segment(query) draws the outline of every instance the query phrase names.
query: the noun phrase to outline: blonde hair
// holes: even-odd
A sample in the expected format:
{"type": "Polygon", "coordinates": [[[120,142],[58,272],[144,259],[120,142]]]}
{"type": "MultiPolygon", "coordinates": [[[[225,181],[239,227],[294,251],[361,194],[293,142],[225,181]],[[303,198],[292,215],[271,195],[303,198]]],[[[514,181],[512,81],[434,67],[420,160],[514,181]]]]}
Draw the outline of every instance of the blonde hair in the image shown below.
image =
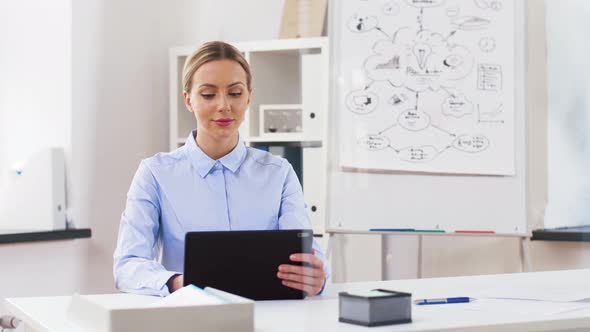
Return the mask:
{"type": "Polygon", "coordinates": [[[203,44],[187,58],[183,68],[183,74],[182,81],[184,93],[185,92],[189,93],[192,85],[192,79],[196,71],[203,65],[211,61],[227,59],[235,61],[240,64],[246,73],[248,90],[251,90],[252,78],[250,67],[249,65],[239,50],[233,46],[227,43],[219,41],[212,41],[203,44]]]}

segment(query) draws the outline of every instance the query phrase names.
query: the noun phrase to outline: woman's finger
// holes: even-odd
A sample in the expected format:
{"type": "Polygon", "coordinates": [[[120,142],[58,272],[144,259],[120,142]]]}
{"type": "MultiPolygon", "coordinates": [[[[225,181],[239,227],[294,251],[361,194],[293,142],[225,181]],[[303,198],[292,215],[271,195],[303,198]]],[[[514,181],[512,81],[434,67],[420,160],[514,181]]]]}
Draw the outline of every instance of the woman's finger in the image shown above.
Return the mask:
{"type": "Polygon", "coordinates": [[[316,256],[312,254],[308,254],[300,253],[298,254],[293,254],[290,256],[290,260],[296,262],[302,262],[310,264],[313,267],[318,268],[322,268],[323,270],[323,261],[316,256]]]}
{"type": "Polygon", "coordinates": [[[295,265],[284,264],[279,266],[278,270],[280,271],[278,272],[293,273],[312,277],[325,277],[325,271],[322,269],[296,265],[295,265]]]}
{"type": "Polygon", "coordinates": [[[319,292],[319,288],[316,288],[312,286],[295,282],[283,280],[282,283],[285,286],[296,289],[301,290],[305,292],[309,295],[315,295],[319,292]]]}
{"type": "Polygon", "coordinates": [[[283,280],[292,281],[304,284],[315,286],[319,284],[320,280],[317,278],[310,277],[297,274],[287,273],[278,272],[277,277],[283,280]]]}

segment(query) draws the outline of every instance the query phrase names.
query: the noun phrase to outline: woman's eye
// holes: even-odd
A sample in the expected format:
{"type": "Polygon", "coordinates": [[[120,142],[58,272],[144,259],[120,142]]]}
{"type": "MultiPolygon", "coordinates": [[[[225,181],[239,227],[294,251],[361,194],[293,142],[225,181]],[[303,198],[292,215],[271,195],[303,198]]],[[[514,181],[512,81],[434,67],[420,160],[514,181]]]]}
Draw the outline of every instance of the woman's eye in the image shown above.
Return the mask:
{"type": "Polygon", "coordinates": [[[233,92],[228,94],[231,96],[234,97],[240,97],[242,94],[242,92],[233,92]]]}
{"type": "Polygon", "coordinates": [[[214,94],[201,94],[202,97],[206,99],[211,99],[216,95],[214,94]]]}

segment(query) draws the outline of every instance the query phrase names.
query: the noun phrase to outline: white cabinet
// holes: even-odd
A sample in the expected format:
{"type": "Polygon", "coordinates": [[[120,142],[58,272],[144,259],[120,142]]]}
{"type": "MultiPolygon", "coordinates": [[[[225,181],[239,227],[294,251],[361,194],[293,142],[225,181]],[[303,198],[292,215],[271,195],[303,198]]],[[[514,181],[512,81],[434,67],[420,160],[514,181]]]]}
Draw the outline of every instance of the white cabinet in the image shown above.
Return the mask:
{"type": "MultiPolygon", "coordinates": [[[[239,131],[245,142],[250,146],[277,151],[276,147],[299,148],[301,157],[294,161],[301,164],[294,166],[302,183],[308,211],[313,223],[314,232],[323,234],[325,221],[326,159],[328,107],[329,58],[328,47],[329,43],[326,37],[291,39],[230,43],[242,51],[251,68],[253,77],[253,91],[250,107],[239,131]]],[[[196,121],[192,113],[187,111],[182,96],[182,69],[187,57],[195,50],[196,46],[172,48],[170,52],[170,149],[175,149],[183,144],[190,131],[196,126],[196,121]]]]}

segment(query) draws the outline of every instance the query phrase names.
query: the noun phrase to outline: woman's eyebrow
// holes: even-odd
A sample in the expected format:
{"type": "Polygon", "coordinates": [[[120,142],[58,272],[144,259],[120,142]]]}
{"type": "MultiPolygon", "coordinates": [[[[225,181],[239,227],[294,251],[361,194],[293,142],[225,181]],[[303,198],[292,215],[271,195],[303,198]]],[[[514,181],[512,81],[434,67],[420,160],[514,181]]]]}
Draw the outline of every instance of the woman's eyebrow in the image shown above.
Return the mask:
{"type": "Polygon", "coordinates": [[[233,83],[229,85],[228,86],[228,87],[232,87],[240,84],[242,85],[246,85],[242,82],[240,81],[238,81],[233,83]]]}
{"type": "MultiPolygon", "coordinates": [[[[200,87],[206,87],[217,88],[217,86],[213,84],[208,83],[204,83],[199,86],[200,87]]],[[[228,88],[231,87],[238,85],[245,85],[244,83],[240,81],[235,81],[237,82],[232,83],[227,86],[228,88]]]]}

